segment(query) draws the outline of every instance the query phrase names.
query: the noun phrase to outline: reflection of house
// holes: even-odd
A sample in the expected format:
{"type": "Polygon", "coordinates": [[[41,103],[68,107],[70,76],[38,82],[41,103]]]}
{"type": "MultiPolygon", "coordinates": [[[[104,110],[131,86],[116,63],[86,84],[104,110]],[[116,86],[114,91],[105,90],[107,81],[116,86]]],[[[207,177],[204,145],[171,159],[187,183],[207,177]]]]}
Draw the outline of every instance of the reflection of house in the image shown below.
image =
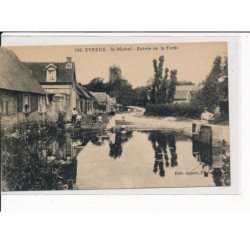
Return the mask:
{"type": "Polygon", "coordinates": [[[24,62],[29,67],[30,73],[30,77],[36,79],[42,86],[48,94],[48,101],[50,105],[52,114],[58,111],[66,112],[69,116],[71,110],[76,107],[79,111],[80,105],[81,94],[77,87],[76,78],[75,65],[72,61],[71,57],[67,57],[67,62],[24,62]]]}
{"type": "Polygon", "coordinates": [[[193,90],[194,86],[195,85],[179,85],[181,86],[176,86],[175,97],[175,99],[174,103],[187,103],[191,101],[191,91],[193,90]]]}
{"type": "Polygon", "coordinates": [[[36,119],[39,117],[39,113],[45,112],[45,101],[46,93],[36,80],[32,78],[30,78],[28,69],[18,58],[13,52],[5,48],[0,48],[0,108],[2,112],[3,116],[3,122],[11,122],[24,119],[26,116],[29,119],[36,119]]]}
{"type": "Polygon", "coordinates": [[[117,111],[117,107],[118,107],[115,97],[110,97],[107,93],[103,92],[90,92],[95,98],[97,100],[98,106],[99,111],[100,111],[108,113],[111,111],[117,111]]]}

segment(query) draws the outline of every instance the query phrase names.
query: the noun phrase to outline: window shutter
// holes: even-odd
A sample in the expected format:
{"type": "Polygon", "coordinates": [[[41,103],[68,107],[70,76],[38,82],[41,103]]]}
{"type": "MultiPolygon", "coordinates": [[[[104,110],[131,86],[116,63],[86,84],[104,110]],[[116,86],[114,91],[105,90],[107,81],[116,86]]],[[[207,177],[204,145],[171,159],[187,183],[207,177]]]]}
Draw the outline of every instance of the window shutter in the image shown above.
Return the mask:
{"type": "Polygon", "coordinates": [[[17,94],[17,112],[22,112],[23,110],[23,94],[19,93],[21,94],[17,94]]]}

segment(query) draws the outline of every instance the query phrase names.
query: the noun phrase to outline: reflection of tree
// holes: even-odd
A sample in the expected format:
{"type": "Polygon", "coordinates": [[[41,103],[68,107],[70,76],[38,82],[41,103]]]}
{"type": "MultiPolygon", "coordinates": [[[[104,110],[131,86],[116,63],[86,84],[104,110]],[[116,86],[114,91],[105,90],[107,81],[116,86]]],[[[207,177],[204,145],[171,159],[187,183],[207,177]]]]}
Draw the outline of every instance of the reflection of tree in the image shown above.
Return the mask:
{"type": "Polygon", "coordinates": [[[149,136],[149,140],[151,141],[155,154],[155,161],[153,171],[155,173],[157,173],[159,168],[159,175],[163,177],[165,174],[164,166],[167,167],[169,166],[169,159],[167,150],[167,146],[168,146],[170,151],[171,157],[171,167],[174,167],[178,165],[177,161],[176,146],[176,140],[174,135],[168,135],[164,133],[160,132],[151,132],[149,136]]]}
{"type": "Polygon", "coordinates": [[[208,176],[208,169],[212,170],[212,174],[214,182],[216,186],[229,186],[230,184],[230,155],[229,146],[226,142],[222,142],[221,146],[219,147],[215,147],[209,146],[195,140],[193,140],[193,155],[202,165],[204,173],[204,176],[208,176]],[[205,168],[208,168],[207,172],[206,173],[205,168]]]}
{"type": "Polygon", "coordinates": [[[168,143],[171,155],[171,166],[174,167],[178,165],[177,160],[176,145],[176,141],[174,136],[172,135],[168,135],[167,138],[168,143]]]}
{"type": "Polygon", "coordinates": [[[223,186],[222,181],[222,173],[221,169],[217,168],[213,169],[212,173],[214,182],[216,186],[223,186]]]}
{"type": "Polygon", "coordinates": [[[121,156],[122,154],[122,144],[123,144],[129,140],[131,137],[132,139],[132,131],[118,131],[120,132],[115,132],[115,141],[113,142],[110,141],[109,143],[110,149],[110,154],[109,152],[110,157],[114,158],[115,159],[121,156]]]}

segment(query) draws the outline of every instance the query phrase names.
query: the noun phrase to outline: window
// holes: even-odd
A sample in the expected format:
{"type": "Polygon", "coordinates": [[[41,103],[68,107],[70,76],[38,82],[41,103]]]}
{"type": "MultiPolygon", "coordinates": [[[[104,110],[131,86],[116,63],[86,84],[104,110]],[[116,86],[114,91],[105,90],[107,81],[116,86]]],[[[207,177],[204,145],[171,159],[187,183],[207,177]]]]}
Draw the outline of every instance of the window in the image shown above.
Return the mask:
{"type": "Polygon", "coordinates": [[[7,101],[3,101],[3,113],[4,115],[8,115],[9,113],[9,102],[7,101]]]}
{"type": "Polygon", "coordinates": [[[41,113],[45,113],[46,112],[45,97],[41,96],[39,96],[38,99],[38,112],[41,113]]]}
{"type": "Polygon", "coordinates": [[[23,110],[24,112],[28,112],[30,109],[30,95],[28,94],[24,94],[23,97],[23,110]]]}
{"type": "Polygon", "coordinates": [[[54,69],[50,70],[47,70],[47,82],[56,82],[56,70],[54,69]]]}
{"type": "Polygon", "coordinates": [[[56,66],[55,66],[52,64],[51,64],[47,66],[46,69],[47,70],[46,73],[47,71],[46,80],[48,82],[56,82],[57,80],[56,70],[56,66]]]}
{"type": "Polygon", "coordinates": [[[87,111],[90,111],[90,104],[88,100],[87,103],[87,111]]]}

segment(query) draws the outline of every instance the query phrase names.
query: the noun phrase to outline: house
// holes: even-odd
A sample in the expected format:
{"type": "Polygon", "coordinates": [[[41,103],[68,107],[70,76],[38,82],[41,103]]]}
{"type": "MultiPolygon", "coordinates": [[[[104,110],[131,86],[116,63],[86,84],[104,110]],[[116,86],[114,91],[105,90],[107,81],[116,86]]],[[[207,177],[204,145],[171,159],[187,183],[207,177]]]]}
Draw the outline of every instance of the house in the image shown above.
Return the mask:
{"type": "Polygon", "coordinates": [[[118,107],[117,104],[116,99],[115,97],[111,97],[105,92],[91,92],[90,90],[90,93],[94,96],[97,101],[98,105],[98,110],[104,113],[108,113],[112,111],[118,112],[117,107],[118,107]]]}
{"type": "Polygon", "coordinates": [[[11,50],[1,47],[0,50],[0,108],[2,116],[2,120],[4,124],[10,124],[17,121],[26,119],[33,120],[42,117],[46,110],[45,102],[46,98],[46,92],[35,79],[30,77],[29,70],[19,59],[11,50]]]}
{"type": "Polygon", "coordinates": [[[180,86],[176,86],[176,89],[174,99],[175,97],[174,103],[189,103],[191,100],[191,93],[194,88],[194,85],[178,85],[180,86]]]}
{"type": "Polygon", "coordinates": [[[118,108],[117,102],[115,97],[110,97],[107,93],[107,103],[106,112],[108,113],[112,111],[118,112],[119,111],[118,108]]]}
{"type": "Polygon", "coordinates": [[[66,112],[67,116],[66,115],[67,119],[70,119],[70,112],[75,108],[79,111],[81,111],[81,100],[86,97],[81,89],[78,85],[76,80],[76,76],[75,63],[73,62],[71,57],[67,57],[65,62],[24,62],[29,69],[30,77],[36,79],[48,94],[48,101],[50,109],[49,112],[54,117],[58,111],[66,112]]]}
{"type": "Polygon", "coordinates": [[[189,90],[176,90],[175,94],[175,98],[174,103],[189,103],[191,99],[191,94],[189,90]]]}
{"type": "Polygon", "coordinates": [[[91,115],[95,113],[98,105],[98,102],[96,98],[83,86],[79,83],[76,84],[76,89],[80,95],[79,96],[79,103],[77,103],[77,105],[78,109],[82,114],[91,115]]]}
{"type": "Polygon", "coordinates": [[[98,106],[97,108],[99,112],[101,112],[106,113],[107,99],[107,94],[104,92],[94,92],[90,91],[90,92],[95,98],[97,100],[98,106]]]}

